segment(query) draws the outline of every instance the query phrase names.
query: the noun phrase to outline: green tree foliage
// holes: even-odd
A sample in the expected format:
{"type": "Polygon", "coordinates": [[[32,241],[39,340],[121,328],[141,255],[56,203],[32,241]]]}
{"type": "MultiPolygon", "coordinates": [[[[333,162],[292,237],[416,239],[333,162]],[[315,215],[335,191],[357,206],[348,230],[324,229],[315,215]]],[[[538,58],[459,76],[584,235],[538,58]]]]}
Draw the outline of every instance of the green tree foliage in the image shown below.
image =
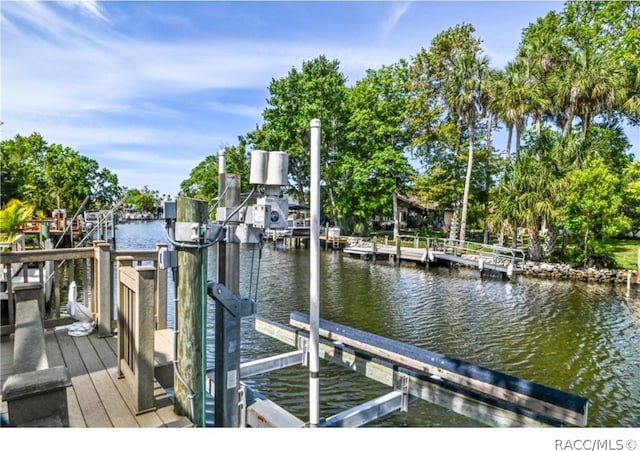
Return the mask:
{"type": "Polygon", "coordinates": [[[468,150],[466,157],[467,164],[463,195],[459,239],[461,243],[465,241],[470,192],[476,134],[477,120],[482,108],[481,104],[486,82],[489,77],[488,59],[476,53],[462,53],[454,58],[451,69],[447,76],[444,88],[444,97],[449,109],[457,118],[458,127],[461,128],[461,135],[467,132],[468,150]]]}
{"type": "Polygon", "coordinates": [[[336,158],[336,162],[330,168],[329,175],[334,181],[337,208],[339,218],[348,222],[363,224],[376,217],[390,217],[392,213],[392,193],[397,192],[405,192],[414,171],[407,159],[405,151],[407,145],[406,122],[408,92],[404,88],[407,77],[408,65],[404,60],[394,65],[384,66],[377,70],[368,70],[365,78],[348,90],[347,104],[350,115],[345,134],[348,143],[336,158]]]}
{"type": "MultiPolygon", "coordinates": [[[[273,79],[269,86],[270,97],[267,101],[268,105],[263,114],[264,123],[261,127],[248,134],[248,140],[254,149],[287,152],[289,159],[289,169],[293,192],[301,203],[308,203],[308,188],[310,181],[310,120],[319,119],[322,124],[321,156],[322,168],[321,178],[327,189],[329,196],[335,206],[334,189],[329,172],[338,155],[344,148],[344,127],[347,121],[346,98],[346,77],[340,72],[338,60],[330,60],[322,55],[312,60],[303,62],[302,69],[292,68],[286,77],[277,80],[273,79]]],[[[333,211],[335,207],[331,206],[326,211],[333,211]]]]}
{"type": "Polygon", "coordinates": [[[145,185],[142,189],[134,188],[127,191],[125,200],[125,204],[132,206],[135,211],[140,212],[152,213],[156,211],[156,207],[160,204],[161,199],[158,192],[150,189],[145,185]]]}
{"type": "MultiPolygon", "coordinates": [[[[530,255],[537,259],[551,257],[559,233],[584,233],[582,211],[564,208],[570,175],[592,170],[596,160],[621,182],[616,185],[624,200],[617,205],[630,217],[636,209],[634,168],[630,166],[629,143],[621,127],[623,120],[638,123],[640,68],[638,1],[621,2],[567,2],[561,11],[548,13],[524,29],[518,52],[503,70],[490,70],[472,24],[459,24],[440,33],[407,64],[404,60],[377,70],[368,70],[366,76],[349,87],[337,61],[321,56],[292,69],[283,79],[272,79],[262,125],[246,135],[247,147],[271,151],[280,150],[289,154],[290,190],[302,204],[308,201],[310,119],[322,120],[322,196],[325,214],[350,229],[379,216],[389,216],[392,192],[411,193],[423,203],[436,203],[455,212],[450,237],[457,237],[458,223],[464,240],[464,229],[484,226],[486,238],[489,224],[493,232],[514,234],[520,226],[529,229],[530,255]],[[493,132],[504,125],[510,131],[506,146],[494,142],[493,132]],[[414,171],[406,156],[411,157],[420,170],[414,171]]],[[[217,195],[217,157],[208,156],[181,186],[184,194],[213,201],[217,195]]],[[[239,161],[246,161],[245,144],[241,139],[238,155],[239,161]]],[[[588,236],[608,234],[590,224],[588,236]]],[[[625,221],[615,221],[621,233],[625,221]]]]}
{"type": "Polygon", "coordinates": [[[571,170],[567,175],[568,186],[564,208],[567,228],[582,237],[582,243],[585,261],[590,255],[589,248],[595,241],[600,240],[619,232],[630,228],[630,221],[624,214],[622,210],[624,197],[620,177],[609,169],[607,164],[601,159],[596,159],[584,168],[571,170]]]}
{"type": "Polygon", "coordinates": [[[31,220],[34,214],[34,207],[26,204],[16,199],[11,199],[6,205],[4,209],[0,210],[0,233],[5,237],[7,241],[11,241],[19,234],[22,227],[26,223],[31,220]]]}
{"type": "Polygon", "coordinates": [[[571,1],[566,3],[562,15],[566,33],[578,48],[592,47],[598,53],[608,52],[613,61],[622,62],[621,68],[636,74],[640,64],[640,3],[636,0],[618,2],[604,1],[571,1]]]}
{"type": "Polygon", "coordinates": [[[118,184],[117,176],[105,168],[101,169],[96,161],[81,155],[73,149],[57,144],[48,144],[39,133],[34,133],[28,137],[17,136],[11,140],[3,140],[0,146],[2,159],[2,204],[13,198],[19,199],[33,206],[37,211],[50,212],[57,208],[64,208],[70,211],[75,211],[80,207],[86,197],[89,196],[88,208],[100,208],[112,205],[119,197],[122,191],[118,184]]]}
{"type": "MultiPolygon", "coordinates": [[[[481,181],[473,178],[475,146],[481,135],[480,129],[490,133],[489,127],[482,121],[492,116],[486,108],[491,94],[490,83],[492,79],[488,69],[488,61],[482,53],[480,40],[474,36],[475,28],[467,23],[446,30],[435,37],[429,50],[422,49],[412,61],[407,84],[411,99],[408,123],[412,139],[411,143],[415,153],[422,163],[427,181],[418,185],[429,187],[428,192],[420,192],[418,197],[427,202],[437,202],[443,206],[452,208],[454,213],[450,233],[451,238],[457,237],[458,219],[462,215],[461,229],[466,227],[472,185],[486,187],[488,164],[482,164],[484,177],[481,181]]],[[[488,149],[483,155],[487,160],[491,158],[492,150],[488,149]]],[[[460,239],[465,240],[465,232],[460,230],[460,239]]],[[[488,139],[488,147],[492,146],[488,139]]]]}
{"type": "MultiPolygon", "coordinates": [[[[214,205],[218,194],[219,172],[218,167],[218,155],[209,155],[194,168],[190,173],[189,177],[180,184],[180,191],[182,195],[207,201],[211,207],[214,205]]],[[[246,148],[246,141],[244,137],[239,137],[239,144],[235,146],[229,146],[225,147],[226,157],[226,173],[240,175],[242,192],[248,192],[249,188],[249,182],[250,158],[246,148]]]]}
{"type": "Polygon", "coordinates": [[[627,167],[623,177],[623,208],[624,214],[628,217],[631,222],[630,230],[634,232],[640,231],[640,161],[635,161],[627,167]]]}
{"type": "Polygon", "coordinates": [[[218,157],[213,155],[209,155],[194,168],[191,171],[188,178],[182,181],[180,185],[180,194],[189,197],[204,200],[211,202],[217,197],[218,189],[218,157]]]}

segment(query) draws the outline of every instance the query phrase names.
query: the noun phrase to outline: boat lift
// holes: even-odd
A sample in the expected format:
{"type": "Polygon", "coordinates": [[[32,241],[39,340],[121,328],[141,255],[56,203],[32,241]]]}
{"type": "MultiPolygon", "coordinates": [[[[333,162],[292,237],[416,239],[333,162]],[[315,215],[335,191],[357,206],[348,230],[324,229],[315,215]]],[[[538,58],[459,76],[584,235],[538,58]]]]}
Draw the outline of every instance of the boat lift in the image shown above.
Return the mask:
{"type": "MultiPolygon", "coordinates": [[[[216,368],[205,370],[204,390],[214,397],[216,427],[359,427],[398,411],[407,412],[411,402],[422,400],[444,407],[487,426],[502,427],[562,426],[585,427],[588,419],[588,399],[423,349],[336,323],[320,319],[320,241],[320,121],[314,118],[311,122],[310,293],[309,314],[291,312],[289,326],[256,316],[255,300],[241,298],[237,292],[237,259],[230,265],[229,254],[235,254],[237,249],[224,247],[242,242],[260,243],[263,238],[260,229],[286,227],[286,200],[278,197],[279,186],[286,184],[287,161],[282,152],[253,151],[250,184],[266,184],[266,196],[254,206],[243,209],[238,196],[218,209],[218,225],[205,225],[201,223],[175,222],[175,241],[198,242],[197,249],[219,243],[219,281],[207,283],[207,295],[216,302],[216,368]],[[321,418],[319,406],[320,358],[352,370],[391,388],[389,393],[326,418],[321,418]],[[244,382],[248,377],[294,366],[303,365],[309,368],[309,421],[299,419],[244,382]],[[240,364],[240,319],[247,316],[254,316],[257,331],[295,347],[293,351],[240,364]]],[[[222,171],[219,190],[226,190],[222,171]]],[[[219,170],[224,171],[224,154],[221,155],[219,170]]]]}

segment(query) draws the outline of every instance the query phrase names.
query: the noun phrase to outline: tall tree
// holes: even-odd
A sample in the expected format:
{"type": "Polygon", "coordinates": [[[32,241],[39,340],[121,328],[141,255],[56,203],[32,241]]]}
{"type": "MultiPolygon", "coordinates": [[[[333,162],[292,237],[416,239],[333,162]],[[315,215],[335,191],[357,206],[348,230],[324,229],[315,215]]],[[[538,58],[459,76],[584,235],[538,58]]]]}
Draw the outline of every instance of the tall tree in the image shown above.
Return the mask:
{"type": "Polygon", "coordinates": [[[525,125],[525,119],[527,111],[527,101],[528,93],[526,92],[527,78],[524,62],[520,60],[516,60],[507,64],[505,70],[500,72],[495,82],[496,86],[496,93],[492,108],[496,111],[498,116],[508,126],[508,134],[505,159],[510,161],[511,153],[511,146],[513,132],[514,128],[516,132],[515,143],[516,160],[520,153],[521,138],[525,125]]]}
{"type": "MultiPolygon", "coordinates": [[[[182,195],[207,201],[210,206],[214,205],[218,196],[218,154],[207,156],[190,172],[189,177],[181,182],[180,187],[180,192],[182,195]]],[[[225,147],[226,163],[226,172],[230,174],[240,174],[241,186],[241,192],[248,192],[249,188],[249,176],[250,166],[249,161],[250,157],[247,150],[247,142],[245,138],[240,136],[238,145],[225,147]]]]}
{"type": "Polygon", "coordinates": [[[566,72],[570,61],[571,49],[570,43],[567,39],[562,15],[552,10],[546,15],[538,19],[523,30],[522,40],[519,46],[516,60],[521,62],[526,73],[524,80],[528,86],[526,96],[528,105],[527,113],[533,115],[536,133],[539,138],[544,117],[555,118],[558,123],[563,123],[565,108],[558,97],[555,86],[552,84],[553,78],[566,72]]]}
{"type": "Polygon", "coordinates": [[[428,50],[423,49],[412,59],[407,86],[411,96],[408,126],[411,134],[411,143],[415,156],[422,162],[424,174],[433,183],[420,183],[421,186],[433,186],[429,193],[423,193],[422,198],[426,201],[435,201],[444,206],[450,206],[453,210],[453,217],[449,236],[454,239],[457,235],[457,223],[460,212],[465,183],[464,170],[468,161],[462,150],[464,137],[458,125],[458,117],[455,111],[450,110],[445,99],[445,88],[454,61],[464,55],[478,55],[480,51],[480,40],[474,36],[475,28],[469,24],[461,24],[443,31],[434,38],[428,50]]]}
{"type": "Polygon", "coordinates": [[[263,114],[264,124],[248,134],[248,142],[256,149],[287,151],[289,158],[289,170],[294,192],[300,202],[307,203],[309,199],[308,187],[310,182],[310,141],[310,121],[315,118],[320,119],[322,126],[321,159],[323,167],[321,177],[328,191],[332,204],[335,205],[333,182],[329,175],[331,166],[344,146],[343,130],[347,120],[346,99],[346,78],[340,71],[338,60],[330,60],[323,55],[312,60],[303,62],[302,69],[292,68],[286,77],[277,80],[273,79],[269,86],[270,97],[267,101],[268,105],[263,114]]]}
{"type": "Polygon", "coordinates": [[[568,228],[576,233],[582,235],[583,261],[586,265],[593,242],[604,238],[622,230],[629,230],[630,222],[623,212],[623,194],[620,177],[609,170],[605,162],[601,159],[596,159],[583,169],[575,169],[567,174],[568,188],[565,206],[566,223],[568,228]]]}
{"type": "Polygon", "coordinates": [[[565,108],[564,137],[569,134],[575,116],[580,117],[582,126],[582,137],[586,137],[588,129],[591,125],[593,120],[598,114],[611,113],[613,108],[620,81],[620,72],[618,68],[610,59],[608,53],[597,53],[592,47],[588,46],[583,49],[577,49],[573,55],[567,71],[558,75],[556,83],[557,92],[565,108]]]}
{"type": "Polygon", "coordinates": [[[3,203],[14,197],[34,206],[38,211],[49,212],[56,208],[63,208],[73,211],[78,209],[86,197],[90,197],[88,208],[113,205],[118,199],[122,190],[119,186],[117,176],[105,168],[101,169],[96,161],[81,154],[69,147],[58,144],[48,144],[38,132],[27,137],[17,136],[12,140],[6,140],[1,142],[2,162],[3,203]]]}
{"type": "Polygon", "coordinates": [[[346,131],[347,145],[337,158],[336,164],[332,165],[332,179],[341,181],[336,186],[336,196],[339,212],[342,217],[353,215],[357,223],[364,224],[374,217],[389,217],[392,212],[392,194],[400,192],[404,194],[414,170],[408,161],[405,151],[407,144],[406,122],[408,93],[405,88],[408,68],[406,61],[402,60],[393,65],[384,66],[377,70],[368,70],[365,77],[348,90],[347,105],[350,113],[346,131]]]}
{"type": "Polygon", "coordinates": [[[483,86],[488,78],[488,58],[477,54],[463,53],[453,59],[452,66],[444,86],[444,98],[449,108],[458,119],[458,123],[461,129],[466,129],[468,142],[467,164],[463,196],[461,216],[459,240],[464,243],[466,236],[467,217],[469,202],[469,195],[473,165],[476,122],[481,109],[481,101],[483,93],[483,86]]]}

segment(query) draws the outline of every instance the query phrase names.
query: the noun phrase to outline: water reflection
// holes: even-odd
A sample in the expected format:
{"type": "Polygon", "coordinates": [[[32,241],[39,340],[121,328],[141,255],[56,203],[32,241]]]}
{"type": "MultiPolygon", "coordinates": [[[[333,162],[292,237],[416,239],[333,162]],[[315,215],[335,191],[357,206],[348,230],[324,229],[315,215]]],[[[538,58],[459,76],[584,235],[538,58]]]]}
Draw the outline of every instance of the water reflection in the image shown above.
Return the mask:
{"type": "MultiPolygon", "coordinates": [[[[636,292],[627,293],[626,287],[521,278],[512,282],[480,277],[477,271],[464,269],[396,267],[386,262],[371,262],[345,257],[341,252],[321,253],[321,316],[325,319],[405,342],[590,398],[589,427],[640,427],[640,303],[636,292]]],[[[308,312],[309,286],[309,253],[303,249],[275,249],[269,244],[263,248],[257,294],[259,315],[287,324],[291,311],[308,312]]],[[[321,415],[325,417],[388,392],[387,388],[349,371],[322,362],[321,369],[321,415]]],[[[259,390],[304,420],[308,417],[307,396],[308,373],[305,368],[297,367],[257,377],[249,381],[259,390]]],[[[408,415],[397,413],[371,426],[478,426],[473,421],[423,401],[411,404],[408,415]]],[[[159,222],[118,225],[118,248],[151,248],[164,239],[164,232],[159,222]]],[[[288,346],[254,331],[252,317],[243,320],[242,359],[249,360],[292,350],[288,346]]],[[[241,295],[255,292],[256,254],[250,246],[241,249],[241,295]]],[[[210,279],[215,280],[216,259],[213,247],[208,257],[210,279]]],[[[210,340],[208,359],[213,362],[213,344],[210,340]]],[[[209,317],[213,319],[213,305],[209,302],[209,317]]],[[[170,324],[173,320],[173,307],[170,303],[170,324]]],[[[212,341],[213,324],[207,334],[212,341]]]]}

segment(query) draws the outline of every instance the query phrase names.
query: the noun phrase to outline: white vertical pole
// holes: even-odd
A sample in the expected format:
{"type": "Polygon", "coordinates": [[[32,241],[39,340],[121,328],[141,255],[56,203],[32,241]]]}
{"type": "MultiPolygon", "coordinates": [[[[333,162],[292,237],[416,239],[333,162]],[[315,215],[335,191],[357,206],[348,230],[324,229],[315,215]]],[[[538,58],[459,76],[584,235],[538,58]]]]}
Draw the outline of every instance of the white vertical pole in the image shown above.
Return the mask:
{"type": "MultiPolygon", "coordinates": [[[[226,150],[224,149],[220,149],[218,153],[218,174],[221,175],[226,173],[226,150]]],[[[222,193],[218,193],[219,196],[222,193]]]]}
{"type": "Polygon", "coordinates": [[[319,318],[320,296],[320,180],[320,158],[321,120],[314,119],[310,121],[311,132],[310,147],[311,159],[310,210],[311,219],[310,230],[310,334],[309,365],[310,427],[317,427],[319,420],[319,318]]]}

